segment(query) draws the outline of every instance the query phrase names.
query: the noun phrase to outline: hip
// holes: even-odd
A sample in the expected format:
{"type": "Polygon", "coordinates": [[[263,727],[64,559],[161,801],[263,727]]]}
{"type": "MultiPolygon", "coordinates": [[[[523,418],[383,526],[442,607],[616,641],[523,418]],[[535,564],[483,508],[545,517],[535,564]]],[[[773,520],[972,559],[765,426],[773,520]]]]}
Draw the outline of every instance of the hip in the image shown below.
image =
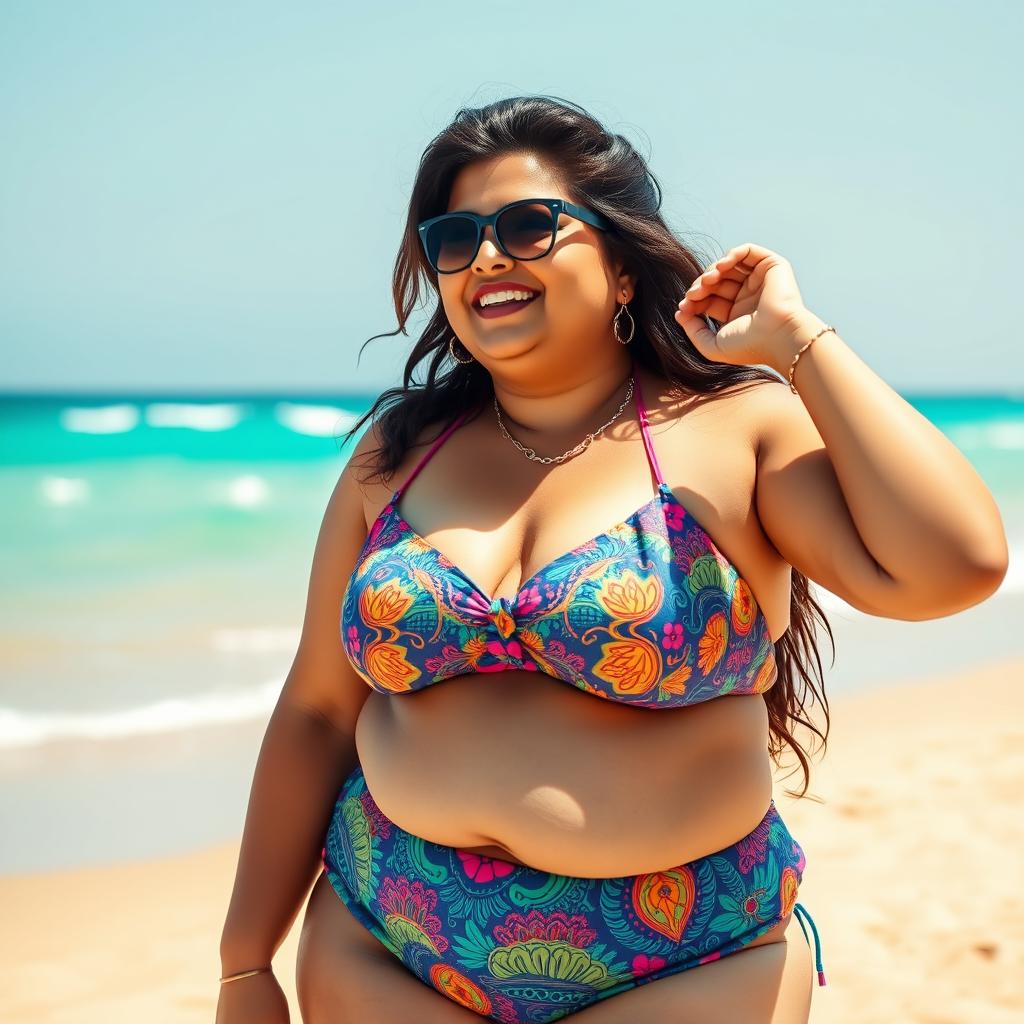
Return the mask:
{"type": "Polygon", "coordinates": [[[324,869],[334,889],[361,923],[426,983],[479,1010],[485,1005],[501,1020],[501,1009],[522,1013],[525,1001],[540,1001],[531,1019],[541,1020],[548,1011],[558,1016],[641,983],[714,960],[764,939],[793,913],[806,859],[772,801],[754,829],[733,844],[698,858],[631,875],[596,877],[554,873],[427,840],[400,827],[380,811],[358,764],[340,789],[322,853],[324,869]]]}

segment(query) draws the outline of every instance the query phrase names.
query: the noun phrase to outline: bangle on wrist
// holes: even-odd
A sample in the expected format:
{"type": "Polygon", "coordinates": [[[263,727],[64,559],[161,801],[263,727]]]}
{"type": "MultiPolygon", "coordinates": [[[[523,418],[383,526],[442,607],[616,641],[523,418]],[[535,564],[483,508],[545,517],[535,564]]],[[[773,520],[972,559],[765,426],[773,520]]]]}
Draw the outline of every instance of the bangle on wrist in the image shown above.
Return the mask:
{"type": "Polygon", "coordinates": [[[789,385],[791,390],[794,394],[799,394],[793,383],[793,376],[797,362],[802,354],[806,350],[823,334],[830,331],[837,333],[835,326],[828,325],[823,328],[799,349],[794,358],[789,369],[788,378],[789,385]]]}
{"type": "Polygon", "coordinates": [[[239,972],[231,975],[220,977],[221,984],[237,980],[257,974],[272,971],[271,965],[239,972]]]}

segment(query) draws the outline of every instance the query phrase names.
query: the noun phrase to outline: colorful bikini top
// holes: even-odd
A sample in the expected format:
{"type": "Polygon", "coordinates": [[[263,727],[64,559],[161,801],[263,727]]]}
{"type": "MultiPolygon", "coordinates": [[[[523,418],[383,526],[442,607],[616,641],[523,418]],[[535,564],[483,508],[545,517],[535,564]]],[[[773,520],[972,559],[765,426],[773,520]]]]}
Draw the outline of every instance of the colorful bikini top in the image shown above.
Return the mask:
{"type": "Polygon", "coordinates": [[[397,508],[403,492],[467,414],[463,413],[439,436],[372,525],[342,599],[341,630],[346,652],[357,673],[376,691],[392,694],[412,692],[461,674],[535,670],[601,698],[645,708],[676,708],[721,696],[765,692],[777,679],[775,652],[766,621],[749,586],[703,528],[676,499],[663,479],[651,440],[640,388],[635,386],[636,404],[645,449],[658,484],[657,493],[625,520],[549,562],[527,579],[513,598],[490,597],[456,565],[412,528],[397,508]]]}

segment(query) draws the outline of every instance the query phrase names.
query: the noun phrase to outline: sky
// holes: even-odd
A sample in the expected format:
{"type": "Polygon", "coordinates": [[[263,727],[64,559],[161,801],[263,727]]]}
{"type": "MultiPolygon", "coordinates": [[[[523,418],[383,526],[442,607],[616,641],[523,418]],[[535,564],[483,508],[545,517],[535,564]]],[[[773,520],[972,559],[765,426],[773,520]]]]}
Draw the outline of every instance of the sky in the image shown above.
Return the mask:
{"type": "Polygon", "coordinates": [[[661,2],[561,4],[523,0],[510,8],[435,0],[429,4],[135,2],[4,0],[0,19],[0,391],[147,392],[202,394],[378,392],[395,384],[429,310],[417,309],[405,335],[363,341],[397,326],[390,283],[417,163],[426,144],[459,110],[508,96],[545,94],[573,100],[635,144],[662,185],[667,223],[715,257],[749,240],[783,254],[793,266],[805,305],[837,330],[868,365],[900,392],[1024,392],[1024,353],[1012,300],[1020,291],[1023,5],[1007,2],[732,3],[707,5],[661,2]]]}

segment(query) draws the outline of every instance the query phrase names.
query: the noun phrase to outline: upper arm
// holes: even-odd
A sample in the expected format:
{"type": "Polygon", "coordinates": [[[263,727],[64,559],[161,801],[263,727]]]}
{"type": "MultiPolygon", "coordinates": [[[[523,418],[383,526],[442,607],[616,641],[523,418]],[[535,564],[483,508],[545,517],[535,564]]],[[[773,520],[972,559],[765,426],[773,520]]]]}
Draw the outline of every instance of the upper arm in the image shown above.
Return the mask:
{"type": "Polygon", "coordinates": [[[797,570],[860,610],[876,615],[905,614],[893,580],[866,548],[855,526],[821,435],[799,396],[794,396],[785,383],[769,382],[755,389],[758,429],[756,489],[756,508],[763,530],[783,558],[797,570]]]}
{"type": "Polygon", "coordinates": [[[362,493],[355,472],[362,464],[362,455],[377,442],[375,432],[371,427],[361,437],[339,477],[328,502],[314,550],[308,588],[306,608],[298,647],[280,698],[328,720],[339,730],[352,734],[360,710],[371,691],[349,662],[340,633],[341,600],[367,535],[362,493]]]}

